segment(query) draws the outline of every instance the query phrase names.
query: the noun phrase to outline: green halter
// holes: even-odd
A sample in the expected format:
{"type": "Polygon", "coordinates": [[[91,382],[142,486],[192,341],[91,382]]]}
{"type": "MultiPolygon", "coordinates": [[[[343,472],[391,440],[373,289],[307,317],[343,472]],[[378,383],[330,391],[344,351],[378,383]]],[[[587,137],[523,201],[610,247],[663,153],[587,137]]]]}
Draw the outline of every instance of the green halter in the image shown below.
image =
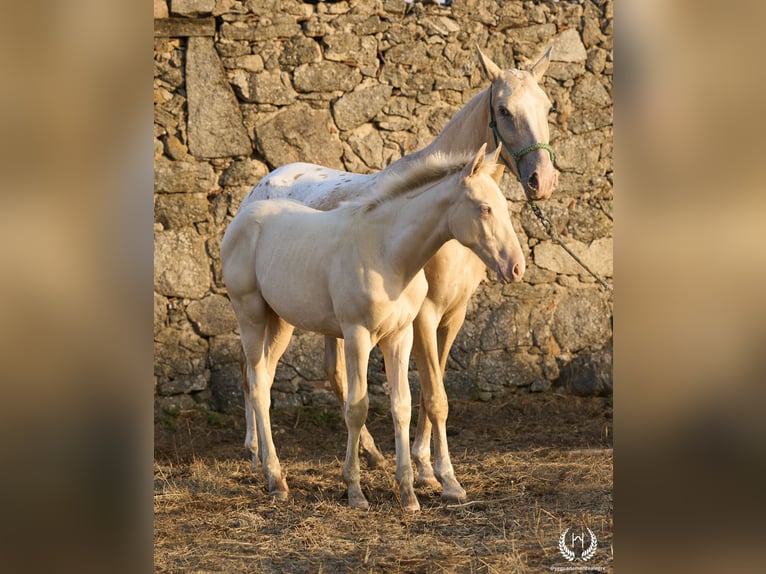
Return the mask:
{"type": "Polygon", "coordinates": [[[489,99],[490,119],[489,126],[492,130],[495,146],[498,147],[498,142],[502,143],[503,148],[513,157],[515,165],[513,167],[507,163],[501,153],[501,160],[511,172],[515,174],[520,183],[521,182],[519,161],[527,154],[538,149],[544,149],[549,152],[551,161],[555,166],[555,154],[552,147],[546,143],[533,143],[523,148],[517,152],[513,152],[511,148],[498,131],[496,122],[494,109],[492,103],[492,88],[490,85],[489,92],[489,99]]]}

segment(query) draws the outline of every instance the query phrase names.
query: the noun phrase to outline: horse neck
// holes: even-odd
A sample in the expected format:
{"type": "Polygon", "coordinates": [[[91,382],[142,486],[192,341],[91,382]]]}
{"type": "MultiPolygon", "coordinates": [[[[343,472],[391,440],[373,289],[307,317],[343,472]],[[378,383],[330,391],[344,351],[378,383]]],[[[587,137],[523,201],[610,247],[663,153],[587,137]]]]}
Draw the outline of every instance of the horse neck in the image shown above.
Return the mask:
{"type": "Polygon", "coordinates": [[[417,195],[408,197],[399,197],[378,207],[380,220],[384,235],[382,243],[385,247],[386,264],[402,277],[404,284],[408,283],[425,265],[444,243],[453,238],[448,221],[451,206],[456,200],[461,189],[455,178],[462,177],[458,174],[453,174],[417,195]]]}
{"type": "Polygon", "coordinates": [[[476,95],[453,117],[434,140],[417,154],[431,154],[439,152],[448,153],[475,153],[483,144],[487,142],[487,152],[492,151],[496,148],[489,125],[489,87],[476,95]]]}

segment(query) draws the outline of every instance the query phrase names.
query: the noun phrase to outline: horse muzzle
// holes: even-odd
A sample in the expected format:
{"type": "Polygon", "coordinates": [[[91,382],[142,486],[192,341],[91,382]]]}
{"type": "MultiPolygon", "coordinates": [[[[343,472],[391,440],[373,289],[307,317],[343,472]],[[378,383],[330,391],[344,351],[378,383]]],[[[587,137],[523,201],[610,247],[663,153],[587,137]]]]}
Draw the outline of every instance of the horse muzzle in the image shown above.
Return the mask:
{"type": "Polygon", "coordinates": [[[549,198],[557,187],[558,183],[558,172],[552,164],[552,162],[542,162],[536,166],[533,172],[527,176],[525,180],[521,180],[526,197],[530,200],[543,200],[549,198]]]}
{"type": "Polygon", "coordinates": [[[519,262],[515,262],[511,260],[503,261],[497,261],[495,265],[495,270],[498,281],[502,283],[517,283],[521,282],[525,271],[525,263],[523,259],[519,262]]]}

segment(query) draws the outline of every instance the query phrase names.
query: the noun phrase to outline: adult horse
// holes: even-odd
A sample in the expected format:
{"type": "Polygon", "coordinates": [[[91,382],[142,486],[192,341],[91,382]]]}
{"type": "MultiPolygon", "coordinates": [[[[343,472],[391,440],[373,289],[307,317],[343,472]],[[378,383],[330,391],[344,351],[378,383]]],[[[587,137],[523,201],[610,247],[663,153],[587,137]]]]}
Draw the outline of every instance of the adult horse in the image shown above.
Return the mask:
{"type": "Polygon", "coordinates": [[[397,162],[372,177],[374,193],[359,201],[348,203],[332,211],[319,211],[290,200],[251,201],[242,206],[224,234],[221,249],[223,275],[240,328],[242,344],[247,359],[246,401],[255,414],[263,468],[272,497],[285,498],[288,491],[272,441],[269,418],[270,390],[278,360],[286,348],[294,326],[344,340],[348,389],[345,412],[348,437],[343,476],[348,488],[348,504],[356,509],[369,507],[360,486],[359,439],[368,412],[367,373],[369,353],[377,343],[383,352],[389,385],[396,440],[397,476],[403,510],[418,511],[409,450],[410,394],[407,372],[413,338],[412,323],[420,310],[429,288],[422,269],[442,245],[454,239],[469,249],[504,282],[520,281],[525,269],[524,257],[510,218],[507,203],[498,185],[504,167],[496,162],[500,153],[485,155],[486,143],[473,158],[440,155],[422,157],[417,161],[397,162]]]}
{"type": "MultiPolygon", "coordinates": [[[[549,65],[551,48],[528,70],[502,70],[478,49],[478,57],[490,85],[471,99],[452,119],[428,147],[401,158],[397,163],[419,162],[422,158],[442,153],[469,153],[488,141],[488,149],[493,150],[502,142],[502,161],[521,183],[528,199],[547,199],[557,185],[558,175],[553,165],[553,153],[549,143],[548,114],[552,103],[539,85],[549,65]]],[[[450,349],[465,318],[468,301],[485,274],[483,262],[458,242],[453,241],[445,244],[424,267],[429,291],[414,322],[414,355],[421,383],[420,404],[417,429],[411,451],[418,471],[418,484],[442,488],[443,500],[460,501],[465,499],[466,493],[455,476],[448,449],[446,430],[448,407],[443,378],[450,349]],[[432,467],[430,447],[432,427],[435,459],[432,467]]],[[[307,163],[292,163],[276,169],[258,183],[243,202],[243,207],[253,201],[272,198],[289,198],[318,209],[326,210],[336,208],[342,201],[362,197],[373,192],[375,176],[349,173],[307,163]]],[[[342,343],[328,337],[325,341],[325,356],[328,378],[341,406],[346,398],[342,343]]],[[[361,432],[361,445],[370,466],[381,464],[384,460],[364,427],[361,432]]],[[[249,423],[246,444],[253,453],[257,452],[257,436],[252,431],[252,412],[246,412],[249,423]]]]}

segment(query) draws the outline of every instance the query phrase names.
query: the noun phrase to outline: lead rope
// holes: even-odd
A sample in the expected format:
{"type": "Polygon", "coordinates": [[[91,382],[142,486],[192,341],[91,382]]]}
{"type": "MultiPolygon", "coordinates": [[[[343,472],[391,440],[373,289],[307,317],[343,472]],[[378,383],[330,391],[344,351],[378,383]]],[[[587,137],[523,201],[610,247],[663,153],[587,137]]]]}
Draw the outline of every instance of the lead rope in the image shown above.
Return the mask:
{"type": "Polygon", "coordinates": [[[557,243],[581,266],[591,275],[608,291],[613,292],[613,287],[609,285],[596,273],[585,264],[576,254],[571,251],[563,241],[553,226],[552,222],[542,212],[540,208],[534,201],[528,200],[527,203],[535,215],[540,221],[546,231],[553,240],[557,243]]]}
{"type": "MultiPolygon", "coordinates": [[[[504,164],[516,177],[521,184],[519,160],[526,154],[538,149],[544,149],[549,152],[552,164],[556,167],[555,154],[551,146],[545,143],[534,143],[521,149],[517,152],[513,152],[512,149],[502,137],[497,128],[492,100],[492,89],[490,85],[489,91],[490,125],[492,132],[496,149],[500,142],[515,161],[513,167],[506,162],[501,153],[500,158],[504,164]]],[[[566,251],[573,259],[591,275],[608,291],[613,291],[612,286],[608,285],[602,278],[585,264],[563,241],[553,226],[552,222],[542,212],[539,206],[533,200],[528,200],[527,203],[550,237],[566,251]]]]}

